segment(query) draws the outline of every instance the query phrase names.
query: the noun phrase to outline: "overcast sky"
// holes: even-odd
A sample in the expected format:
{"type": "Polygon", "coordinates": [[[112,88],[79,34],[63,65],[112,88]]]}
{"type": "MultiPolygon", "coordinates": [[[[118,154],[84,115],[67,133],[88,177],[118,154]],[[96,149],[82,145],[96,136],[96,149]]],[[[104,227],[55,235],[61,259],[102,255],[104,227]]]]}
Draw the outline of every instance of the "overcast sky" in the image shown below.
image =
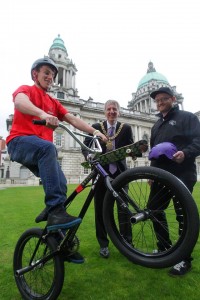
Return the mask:
{"type": "Polygon", "coordinates": [[[184,96],[184,109],[193,112],[200,111],[199,98],[200,45],[199,41],[200,33],[200,9],[198,0],[170,0],[166,1],[160,0],[58,0],[36,0],[32,1],[22,0],[5,0],[1,6],[0,15],[1,40],[0,63],[1,68],[0,77],[0,135],[5,138],[7,134],[6,127],[6,118],[13,113],[12,93],[19,86],[23,84],[32,84],[30,77],[30,69],[33,61],[48,54],[49,49],[58,33],[64,41],[69,57],[75,64],[78,70],[76,77],[76,86],[82,99],[87,100],[90,95],[95,101],[104,102],[110,98],[118,100],[122,106],[126,107],[131,98],[131,94],[136,91],[140,80],[146,73],[149,61],[153,62],[156,71],[164,75],[172,86],[176,86],[178,92],[184,96]]]}

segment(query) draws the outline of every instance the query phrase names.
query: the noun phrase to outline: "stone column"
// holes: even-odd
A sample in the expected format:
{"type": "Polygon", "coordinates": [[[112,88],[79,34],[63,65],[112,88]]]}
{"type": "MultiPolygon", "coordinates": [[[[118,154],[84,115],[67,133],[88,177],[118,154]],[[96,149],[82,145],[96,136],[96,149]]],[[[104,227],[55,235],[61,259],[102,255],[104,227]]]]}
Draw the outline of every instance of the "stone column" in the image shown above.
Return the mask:
{"type": "Polygon", "coordinates": [[[63,87],[66,87],[66,71],[67,70],[63,69],[63,87]]]}
{"type": "Polygon", "coordinates": [[[138,126],[136,125],[134,126],[135,136],[135,142],[138,141],[138,126]]]}
{"type": "Polygon", "coordinates": [[[142,130],[141,131],[141,126],[138,126],[138,140],[141,140],[142,136],[141,132],[142,130]]]}

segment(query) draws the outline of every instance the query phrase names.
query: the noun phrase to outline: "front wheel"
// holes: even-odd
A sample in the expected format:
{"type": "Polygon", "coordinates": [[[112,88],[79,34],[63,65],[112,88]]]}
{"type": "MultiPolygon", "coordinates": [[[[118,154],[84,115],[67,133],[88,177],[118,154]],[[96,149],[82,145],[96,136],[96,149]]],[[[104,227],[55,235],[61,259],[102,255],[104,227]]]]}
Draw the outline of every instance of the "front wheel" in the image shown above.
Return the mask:
{"type": "Polygon", "coordinates": [[[57,244],[56,240],[51,236],[42,237],[43,230],[39,228],[31,228],[23,233],[19,239],[15,247],[13,263],[15,280],[18,288],[23,298],[28,300],[32,299],[43,300],[55,300],[60,293],[63,285],[64,275],[64,263],[62,259],[58,255],[54,256],[50,259],[45,260],[46,257],[54,251],[56,250],[57,244]],[[41,259],[45,259],[42,262],[41,259]]]}
{"type": "Polygon", "coordinates": [[[162,268],[171,266],[190,256],[197,241],[199,233],[199,219],[198,210],[191,194],[184,184],[176,177],[170,173],[161,169],[152,167],[138,167],[126,171],[119,175],[112,183],[113,188],[117,192],[121,199],[121,203],[116,199],[116,195],[112,196],[110,192],[106,193],[104,201],[104,220],[107,231],[112,241],[119,251],[131,261],[142,266],[156,268],[162,268]]]}

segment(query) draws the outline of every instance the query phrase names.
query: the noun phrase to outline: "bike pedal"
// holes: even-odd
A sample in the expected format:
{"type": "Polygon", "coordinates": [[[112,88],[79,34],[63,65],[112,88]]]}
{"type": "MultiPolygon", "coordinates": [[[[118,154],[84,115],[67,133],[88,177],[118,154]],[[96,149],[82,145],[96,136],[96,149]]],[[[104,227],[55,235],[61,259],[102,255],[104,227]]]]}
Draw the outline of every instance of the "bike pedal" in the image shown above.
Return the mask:
{"type": "Polygon", "coordinates": [[[47,224],[47,230],[48,232],[57,231],[60,229],[68,229],[73,227],[81,223],[82,219],[80,218],[78,218],[76,219],[71,222],[62,224],[50,225],[48,226],[47,224]]]}

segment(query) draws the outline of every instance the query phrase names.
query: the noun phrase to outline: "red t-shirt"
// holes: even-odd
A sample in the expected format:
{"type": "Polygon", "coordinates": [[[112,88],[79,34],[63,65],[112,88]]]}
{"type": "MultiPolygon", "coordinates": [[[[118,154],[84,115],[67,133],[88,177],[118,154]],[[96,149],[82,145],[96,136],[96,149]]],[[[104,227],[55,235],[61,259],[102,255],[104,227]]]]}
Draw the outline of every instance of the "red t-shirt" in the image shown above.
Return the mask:
{"type": "MultiPolygon", "coordinates": [[[[40,89],[34,85],[32,86],[23,85],[18,88],[13,94],[13,103],[15,100],[15,98],[18,93],[23,93],[27,95],[32,103],[36,106],[44,111],[49,114],[57,117],[61,122],[68,111],[68,110],[62,106],[60,102],[47,94],[44,90],[40,89]]],[[[40,119],[34,116],[22,113],[15,108],[14,116],[10,133],[6,140],[7,145],[13,138],[20,136],[35,135],[41,138],[46,140],[53,141],[53,129],[39,125],[34,125],[32,122],[33,119],[40,119]]]]}

